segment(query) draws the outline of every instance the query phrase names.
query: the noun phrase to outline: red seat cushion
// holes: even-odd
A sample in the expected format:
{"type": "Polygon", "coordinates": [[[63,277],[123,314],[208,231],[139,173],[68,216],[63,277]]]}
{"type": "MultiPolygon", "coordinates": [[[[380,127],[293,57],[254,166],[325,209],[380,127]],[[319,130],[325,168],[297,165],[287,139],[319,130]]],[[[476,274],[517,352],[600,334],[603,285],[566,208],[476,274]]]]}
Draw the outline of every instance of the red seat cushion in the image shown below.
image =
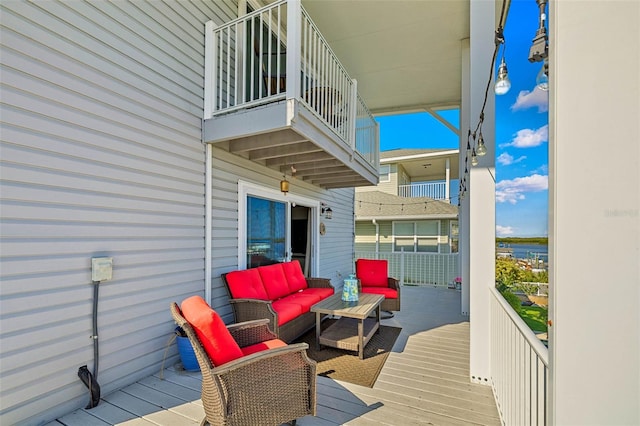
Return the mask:
{"type": "Polygon", "coordinates": [[[362,287],[388,287],[388,283],[387,260],[358,259],[356,262],[356,275],[361,281],[362,287]]]}
{"type": "Polygon", "coordinates": [[[287,346],[287,345],[284,341],[277,339],[273,339],[265,341],[252,345],[241,348],[242,351],[245,356],[255,353],[270,349],[287,346]]]}
{"type": "Polygon", "coordinates": [[[261,276],[263,285],[270,300],[276,300],[290,294],[290,290],[281,263],[270,265],[257,268],[261,276]]]}
{"type": "Polygon", "coordinates": [[[254,268],[246,270],[229,272],[225,277],[227,283],[232,297],[236,299],[240,298],[244,298],[266,300],[270,300],[263,284],[262,279],[257,269],[254,268]]]}
{"type": "Polygon", "coordinates": [[[362,287],[362,293],[364,293],[384,295],[386,299],[397,299],[398,297],[397,290],[387,287],[362,287]]]}
{"type": "Polygon", "coordinates": [[[308,287],[306,279],[303,273],[299,261],[293,261],[291,262],[282,263],[282,267],[287,280],[288,285],[291,293],[304,289],[308,287]]]}
{"type": "Polygon", "coordinates": [[[302,308],[303,313],[309,312],[311,307],[322,299],[319,295],[310,293],[305,294],[301,292],[297,292],[282,299],[284,301],[299,304],[302,308]]]}
{"type": "Polygon", "coordinates": [[[209,306],[203,298],[199,296],[192,296],[182,302],[181,307],[182,313],[184,317],[194,329],[199,339],[212,362],[215,366],[219,366],[243,356],[243,352],[226,327],[219,315],[212,309],[209,306]]]}
{"type": "Polygon", "coordinates": [[[306,294],[312,294],[321,298],[319,299],[322,300],[331,296],[335,293],[334,292],[333,288],[317,287],[319,288],[312,287],[310,287],[305,289],[298,293],[305,295],[306,294]]]}
{"type": "Polygon", "coordinates": [[[302,309],[301,305],[293,302],[289,302],[285,299],[283,299],[272,302],[273,309],[277,312],[278,316],[278,325],[282,325],[296,318],[302,314],[302,309]]]}

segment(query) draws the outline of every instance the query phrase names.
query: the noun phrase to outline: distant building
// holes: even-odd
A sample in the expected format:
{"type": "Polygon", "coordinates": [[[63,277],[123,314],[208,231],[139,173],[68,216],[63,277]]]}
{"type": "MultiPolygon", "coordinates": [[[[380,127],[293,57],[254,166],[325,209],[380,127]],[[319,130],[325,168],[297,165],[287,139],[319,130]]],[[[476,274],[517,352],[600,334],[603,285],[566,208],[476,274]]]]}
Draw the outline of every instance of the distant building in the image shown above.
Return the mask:
{"type": "Polygon", "coordinates": [[[380,152],[380,183],[376,186],[356,188],[355,201],[356,238],[355,243],[356,252],[377,252],[458,253],[458,213],[457,200],[458,150],[399,149],[380,152]],[[452,180],[455,184],[452,197],[452,180]]]}

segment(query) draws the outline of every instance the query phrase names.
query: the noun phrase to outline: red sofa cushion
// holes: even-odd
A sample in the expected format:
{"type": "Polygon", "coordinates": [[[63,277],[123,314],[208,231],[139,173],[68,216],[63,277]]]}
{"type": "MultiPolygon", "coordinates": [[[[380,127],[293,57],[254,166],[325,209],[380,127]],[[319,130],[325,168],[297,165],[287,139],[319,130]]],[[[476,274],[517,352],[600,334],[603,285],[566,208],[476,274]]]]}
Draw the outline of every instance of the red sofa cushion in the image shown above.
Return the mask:
{"type": "Polygon", "coordinates": [[[233,298],[237,299],[242,298],[266,300],[270,300],[263,284],[259,271],[256,268],[252,269],[230,272],[225,277],[230,291],[233,298]]]}
{"type": "Polygon", "coordinates": [[[397,290],[387,287],[368,287],[362,287],[362,293],[364,293],[384,295],[386,299],[397,299],[398,297],[397,290]]]}
{"type": "Polygon", "coordinates": [[[290,294],[290,290],[281,263],[255,268],[259,271],[266,292],[270,300],[276,300],[290,294]]]}
{"type": "Polygon", "coordinates": [[[219,366],[243,356],[243,353],[236,341],[233,338],[220,317],[206,302],[201,296],[193,296],[183,301],[181,305],[181,310],[184,317],[194,329],[199,339],[212,362],[215,366],[219,366]]]}
{"type": "Polygon", "coordinates": [[[288,285],[291,293],[299,291],[304,289],[308,287],[306,279],[302,271],[300,263],[297,261],[292,261],[281,264],[287,280],[288,285]]]}
{"type": "Polygon", "coordinates": [[[333,288],[319,287],[318,288],[314,287],[309,287],[299,292],[300,294],[305,295],[311,294],[317,296],[322,300],[333,295],[335,293],[334,292],[333,288]]]}
{"type": "Polygon", "coordinates": [[[356,276],[360,279],[362,287],[388,287],[388,283],[387,260],[358,259],[356,262],[356,276]]]}
{"type": "Polygon", "coordinates": [[[284,301],[294,303],[300,305],[302,309],[302,313],[309,312],[311,307],[322,299],[319,295],[315,294],[305,294],[301,292],[297,292],[282,299],[284,301]]]}
{"type": "Polygon", "coordinates": [[[290,302],[285,299],[277,300],[271,303],[273,308],[277,313],[278,315],[278,325],[282,325],[296,318],[302,314],[302,309],[301,305],[294,302],[290,302]]]}
{"type": "Polygon", "coordinates": [[[265,341],[252,345],[241,348],[242,351],[245,356],[255,353],[270,349],[287,346],[285,342],[279,339],[274,339],[265,341]]]}

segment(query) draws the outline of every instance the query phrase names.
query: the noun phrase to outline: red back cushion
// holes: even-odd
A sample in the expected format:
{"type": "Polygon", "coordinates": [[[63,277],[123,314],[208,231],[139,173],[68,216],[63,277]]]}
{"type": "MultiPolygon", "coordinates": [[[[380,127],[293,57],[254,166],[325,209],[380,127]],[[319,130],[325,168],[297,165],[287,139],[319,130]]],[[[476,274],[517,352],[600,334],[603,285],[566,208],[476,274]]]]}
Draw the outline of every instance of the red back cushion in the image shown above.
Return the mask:
{"type": "Polygon", "coordinates": [[[215,366],[219,366],[243,356],[243,352],[226,327],[219,315],[213,310],[209,306],[203,298],[199,296],[193,296],[183,301],[181,305],[182,314],[194,329],[199,339],[212,362],[215,366]]]}
{"type": "Polygon", "coordinates": [[[308,287],[307,282],[302,271],[299,261],[294,261],[290,262],[282,263],[282,267],[287,280],[288,285],[291,293],[299,291],[304,289],[308,287]]]}
{"type": "Polygon", "coordinates": [[[356,275],[361,281],[362,287],[387,287],[388,283],[387,260],[358,259],[356,262],[356,275]]]}
{"type": "Polygon", "coordinates": [[[256,268],[246,270],[229,272],[225,277],[227,283],[232,296],[232,298],[244,298],[264,300],[270,300],[263,284],[262,279],[257,269],[256,268]]]}
{"type": "Polygon", "coordinates": [[[281,263],[270,265],[257,268],[259,272],[267,294],[270,300],[275,300],[290,294],[289,287],[281,263]]]}

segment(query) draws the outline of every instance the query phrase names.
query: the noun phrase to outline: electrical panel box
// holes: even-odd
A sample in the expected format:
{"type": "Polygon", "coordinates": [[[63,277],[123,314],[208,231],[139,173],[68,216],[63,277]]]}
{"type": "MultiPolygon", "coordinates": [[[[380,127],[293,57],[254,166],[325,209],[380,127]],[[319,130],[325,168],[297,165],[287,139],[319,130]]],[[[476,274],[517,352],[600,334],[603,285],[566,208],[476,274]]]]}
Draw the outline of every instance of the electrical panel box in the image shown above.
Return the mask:
{"type": "Polygon", "coordinates": [[[92,281],[106,281],[112,279],[113,257],[96,257],[91,259],[92,261],[92,281]]]}

